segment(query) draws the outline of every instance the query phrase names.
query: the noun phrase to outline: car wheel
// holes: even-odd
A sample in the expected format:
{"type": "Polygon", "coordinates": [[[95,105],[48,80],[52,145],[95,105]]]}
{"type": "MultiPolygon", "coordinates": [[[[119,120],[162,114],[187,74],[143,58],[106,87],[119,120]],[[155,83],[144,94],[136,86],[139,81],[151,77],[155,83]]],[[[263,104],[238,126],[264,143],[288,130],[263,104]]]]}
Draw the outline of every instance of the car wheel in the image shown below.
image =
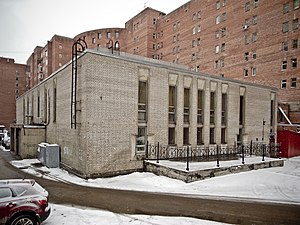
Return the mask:
{"type": "Polygon", "coordinates": [[[12,221],[11,225],[37,225],[39,224],[35,218],[29,215],[22,215],[16,218],[12,221]]]}

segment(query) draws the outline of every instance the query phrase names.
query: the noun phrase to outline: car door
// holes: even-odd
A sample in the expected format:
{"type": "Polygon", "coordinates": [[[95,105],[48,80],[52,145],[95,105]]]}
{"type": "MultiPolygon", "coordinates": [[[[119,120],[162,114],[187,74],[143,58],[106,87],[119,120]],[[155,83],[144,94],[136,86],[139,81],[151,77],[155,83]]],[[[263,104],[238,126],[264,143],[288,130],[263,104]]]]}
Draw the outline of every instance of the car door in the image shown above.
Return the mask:
{"type": "Polygon", "coordinates": [[[13,194],[11,189],[8,187],[0,187],[0,224],[3,223],[5,223],[10,213],[11,208],[14,206],[13,197],[12,199],[13,194]]]}

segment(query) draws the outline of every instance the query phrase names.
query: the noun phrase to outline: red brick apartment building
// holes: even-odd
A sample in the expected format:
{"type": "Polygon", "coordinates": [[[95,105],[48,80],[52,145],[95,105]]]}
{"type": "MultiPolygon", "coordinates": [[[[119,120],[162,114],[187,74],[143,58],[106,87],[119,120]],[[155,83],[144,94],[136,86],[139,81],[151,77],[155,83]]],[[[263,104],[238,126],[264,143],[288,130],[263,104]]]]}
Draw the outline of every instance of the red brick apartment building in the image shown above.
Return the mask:
{"type": "Polygon", "coordinates": [[[18,64],[14,62],[14,59],[0,57],[0,124],[6,126],[4,127],[9,128],[10,124],[14,123],[16,116],[16,98],[27,90],[26,87],[26,65],[18,64]]]}
{"type": "Polygon", "coordinates": [[[71,48],[73,41],[82,38],[87,42],[88,48],[106,47],[118,41],[121,51],[166,61],[187,65],[193,70],[275,87],[279,89],[279,102],[284,103],[284,108],[293,123],[300,123],[300,67],[298,62],[300,58],[299,29],[299,19],[300,15],[299,0],[279,0],[275,1],[263,0],[191,0],[168,14],[149,8],[145,9],[125,23],[125,28],[107,28],[83,32],[72,39],[55,35],[44,48],[37,47],[28,61],[31,76],[30,85],[32,87],[71,59],[71,48]]]}

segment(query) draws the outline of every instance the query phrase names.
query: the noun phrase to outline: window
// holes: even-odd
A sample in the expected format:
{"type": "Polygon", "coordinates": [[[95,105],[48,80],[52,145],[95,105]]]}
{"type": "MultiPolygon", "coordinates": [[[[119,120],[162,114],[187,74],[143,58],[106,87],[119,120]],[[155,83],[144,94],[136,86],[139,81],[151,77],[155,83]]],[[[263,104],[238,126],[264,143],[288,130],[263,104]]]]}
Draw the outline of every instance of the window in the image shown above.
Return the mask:
{"type": "Polygon", "coordinates": [[[60,43],[59,45],[59,49],[62,49],[63,47],[60,43]]]}
{"type": "Polygon", "coordinates": [[[297,18],[293,20],[293,28],[294,30],[298,29],[299,23],[298,22],[298,18],[297,18]]]}
{"type": "Polygon", "coordinates": [[[252,50],[252,58],[255,59],[257,58],[257,55],[255,50],[252,50]]]}
{"type": "Polygon", "coordinates": [[[218,68],[218,65],[219,61],[217,59],[215,62],[215,68],[218,68]]]}
{"type": "Polygon", "coordinates": [[[190,92],[189,88],[184,88],[184,123],[189,123],[189,119],[190,115],[189,116],[190,106],[190,92]]]}
{"type": "Polygon", "coordinates": [[[257,24],[257,15],[254,15],[253,18],[253,25],[257,24]]]}
{"type": "Polygon", "coordinates": [[[173,24],[173,31],[176,31],[177,25],[175,24],[177,23],[173,24]]]}
{"type": "Polygon", "coordinates": [[[288,22],[284,22],[283,24],[282,31],[285,33],[289,31],[289,29],[288,22]]]}
{"type": "Polygon", "coordinates": [[[284,51],[288,51],[288,42],[282,42],[282,50],[284,51]]]}
{"type": "Polygon", "coordinates": [[[201,12],[199,10],[197,14],[198,19],[202,18],[201,17],[201,12]]]}
{"type": "Polygon", "coordinates": [[[244,103],[245,99],[244,96],[240,96],[240,102],[239,117],[239,125],[244,125],[244,121],[245,107],[244,109],[245,101],[244,103]]]}
{"type": "Polygon", "coordinates": [[[248,28],[250,25],[250,19],[248,18],[246,19],[245,20],[245,24],[248,28]]]}
{"type": "Polygon", "coordinates": [[[196,27],[194,26],[192,30],[192,34],[196,34],[196,27]]]}
{"type": "Polygon", "coordinates": [[[183,128],[183,145],[189,145],[189,129],[190,128],[187,127],[183,128]]]}
{"type": "Polygon", "coordinates": [[[197,58],[197,53],[192,53],[192,61],[195,61],[197,58]]]}
{"type": "Polygon", "coordinates": [[[298,47],[298,39],[293,39],[292,42],[292,47],[293,49],[297,49],[298,47]]]}
{"type": "Polygon", "coordinates": [[[147,104],[146,106],[147,100],[147,83],[142,81],[139,81],[138,98],[138,118],[139,122],[146,122],[147,120],[147,104]]]}
{"type": "Polygon", "coordinates": [[[215,92],[211,92],[210,95],[210,124],[213,124],[211,125],[215,124],[215,92]]]}
{"type": "Polygon", "coordinates": [[[226,125],[227,121],[227,114],[226,116],[227,112],[227,95],[226,93],[222,93],[222,106],[221,119],[221,123],[224,127],[226,125]]]}
{"type": "Polygon", "coordinates": [[[145,150],[146,136],[146,127],[139,126],[138,129],[138,133],[136,139],[136,147],[137,152],[143,151],[145,150]]]}
{"type": "Polygon", "coordinates": [[[173,36],[173,43],[177,42],[176,41],[176,36],[173,36]]]}
{"type": "Polygon", "coordinates": [[[157,34],[153,33],[153,39],[156,39],[156,35],[157,34]]]}
{"type": "Polygon", "coordinates": [[[198,25],[197,30],[198,34],[201,30],[201,25],[198,25]]]}
{"type": "Polygon", "coordinates": [[[115,38],[118,39],[119,39],[119,31],[115,31],[115,38]]]}
{"type": "Polygon", "coordinates": [[[225,43],[222,43],[221,48],[221,52],[224,52],[225,50],[225,43]]]}
{"type": "Polygon", "coordinates": [[[95,44],[96,43],[96,39],[94,38],[92,38],[92,44],[95,44]]]}
{"type": "Polygon", "coordinates": [[[176,87],[174,86],[169,86],[169,123],[174,124],[175,124],[176,120],[176,87]]]}
{"type": "Polygon", "coordinates": [[[156,18],[153,18],[153,25],[157,24],[156,23],[156,18]]]}
{"type": "Polygon", "coordinates": [[[256,76],[256,69],[257,68],[253,67],[252,66],[251,71],[252,76],[256,76]]]}
{"type": "Polygon", "coordinates": [[[225,65],[224,58],[222,58],[221,60],[220,58],[220,63],[221,65],[219,66],[224,67],[225,65]]]}
{"type": "Polygon", "coordinates": [[[299,8],[299,0],[294,0],[294,10],[295,10],[299,8]]]}
{"type": "Polygon", "coordinates": [[[222,28],[221,31],[221,36],[224,37],[226,36],[226,28],[222,28]]]}
{"type": "Polygon", "coordinates": [[[250,2],[246,2],[245,5],[245,10],[246,12],[250,10],[250,2]]]}
{"type": "Polygon", "coordinates": [[[287,82],[284,78],[284,80],[281,80],[281,89],[285,89],[287,84],[287,82]]]}
{"type": "Polygon", "coordinates": [[[192,16],[192,20],[195,21],[197,17],[196,13],[195,12],[192,16]]]}
{"type": "Polygon", "coordinates": [[[200,43],[200,38],[197,38],[197,44],[199,47],[200,43]]]}
{"type": "Polygon", "coordinates": [[[252,41],[255,42],[257,41],[257,33],[256,32],[252,34],[252,41]]]}
{"type": "Polygon", "coordinates": [[[296,88],[297,82],[297,78],[291,78],[291,88],[296,88]]]}
{"type": "Polygon", "coordinates": [[[217,10],[220,9],[221,4],[220,1],[217,1],[216,4],[216,8],[217,10]]]}
{"type": "Polygon", "coordinates": [[[292,64],[292,68],[297,68],[297,58],[292,58],[291,61],[292,64]]]}
{"type": "Polygon", "coordinates": [[[248,61],[249,57],[249,52],[245,52],[247,53],[244,53],[244,57],[245,61],[248,61]]]}
{"type": "Polygon", "coordinates": [[[254,8],[258,7],[259,0],[254,0],[254,8]]]}
{"type": "Polygon", "coordinates": [[[219,24],[221,21],[221,16],[219,14],[216,18],[216,24],[219,24]]]}
{"type": "Polygon", "coordinates": [[[99,31],[98,35],[98,39],[101,39],[101,33],[99,31]]]}
{"type": "Polygon", "coordinates": [[[12,197],[12,193],[10,188],[2,187],[4,188],[0,188],[0,199],[5,198],[12,197]]]}
{"type": "Polygon", "coordinates": [[[208,143],[212,144],[215,144],[215,130],[212,126],[210,129],[210,140],[209,138],[210,142],[208,143]]]}
{"type": "Polygon", "coordinates": [[[244,68],[244,77],[248,77],[248,68],[244,68]]]}
{"type": "Polygon", "coordinates": [[[193,40],[192,43],[192,47],[195,47],[196,45],[196,40],[193,40]]]}
{"type": "Polygon", "coordinates": [[[226,21],[227,17],[226,13],[224,12],[222,15],[222,21],[226,21]]]}
{"type": "Polygon", "coordinates": [[[215,53],[219,53],[219,45],[216,45],[215,48],[215,53]]]}
{"type": "Polygon", "coordinates": [[[226,6],[227,2],[227,0],[223,0],[222,5],[223,7],[226,6]]]}
{"type": "Polygon", "coordinates": [[[225,128],[221,128],[221,144],[226,144],[227,143],[226,138],[226,128],[224,127],[225,128]]]}
{"type": "Polygon", "coordinates": [[[197,118],[197,123],[199,124],[203,124],[203,107],[204,103],[203,98],[203,93],[205,93],[201,90],[198,90],[198,103],[197,101],[198,105],[197,118]]]}
{"type": "Polygon", "coordinates": [[[282,62],[282,70],[286,70],[287,68],[287,61],[285,60],[283,61],[282,62]]]}
{"type": "Polygon", "coordinates": [[[245,43],[246,45],[250,43],[251,36],[249,35],[245,35],[245,43]]]}
{"type": "Polygon", "coordinates": [[[156,44],[153,44],[153,48],[155,51],[156,47],[156,44]]]}
{"type": "Polygon", "coordinates": [[[107,38],[110,39],[111,37],[111,32],[107,32],[107,38]]]}
{"type": "Polygon", "coordinates": [[[215,38],[218,39],[219,37],[219,30],[215,32],[215,38]]]}
{"type": "Polygon", "coordinates": [[[289,11],[289,3],[285,3],[284,5],[283,3],[283,11],[284,13],[288,13],[289,11]]]}
{"type": "Polygon", "coordinates": [[[197,145],[203,145],[203,128],[201,127],[197,127],[197,145]]]}
{"type": "Polygon", "coordinates": [[[169,127],[168,136],[168,144],[171,145],[175,145],[176,141],[175,143],[175,128],[173,127],[169,127]]]}

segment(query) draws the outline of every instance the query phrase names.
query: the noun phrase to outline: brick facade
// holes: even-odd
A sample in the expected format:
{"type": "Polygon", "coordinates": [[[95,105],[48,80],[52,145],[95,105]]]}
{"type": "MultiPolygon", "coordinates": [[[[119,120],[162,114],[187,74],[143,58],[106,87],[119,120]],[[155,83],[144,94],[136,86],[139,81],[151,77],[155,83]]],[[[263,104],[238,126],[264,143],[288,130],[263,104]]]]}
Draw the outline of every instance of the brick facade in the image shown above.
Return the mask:
{"type": "Polygon", "coordinates": [[[6,126],[4,127],[9,128],[11,124],[15,122],[16,116],[16,98],[21,95],[26,91],[26,65],[18,64],[14,62],[14,59],[1,57],[0,60],[0,124],[6,126]]]}
{"type": "Polygon", "coordinates": [[[201,126],[203,130],[203,141],[200,145],[207,146],[217,144],[233,145],[241,134],[240,141],[245,142],[262,138],[262,120],[266,120],[264,141],[267,141],[269,134],[275,131],[277,127],[276,115],[277,97],[276,89],[233,80],[191,71],[186,67],[170,63],[123,53],[114,55],[108,49],[88,50],[79,57],[78,61],[77,122],[77,129],[71,128],[71,102],[71,71],[72,67],[70,63],[63,67],[17,99],[17,124],[41,125],[46,127],[46,142],[59,144],[61,149],[61,164],[84,177],[108,176],[140,170],[144,167],[141,158],[145,153],[145,149],[139,146],[140,137],[152,143],[159,142],[163,145],[169,145],[169,127],[175,127],[175,144],[179,146],[185,144],[184,129],[188,128],[188,142],[193,146],[198,146],[197,139],[197,127],[201,126]],[[170,124],[169,117],[169,86],[176,87],[176,97],[175,104],[176,120],[175,124],[170,124]],[[146,117],[141,116],[139,97],[141,93],[139,90],[141,83],[146,83],[146,117]],[[198,114],[198,90],[203,91],[203,120],[200,125],[197,120],[198,114]],[[185,89],[189,89],[188,122],[186,120],[185,89]],[[240,98],[244,101],[243,123],[239,123],[240,106],[240,98]],[[146,135],[139,136],[139,130],[143,126],[146,130],[146,135]],[[226,98],[227,106],[222,110],[223,94],[226,98]],[[211,121],[211,109],[215,112],[213,123],[211,121]],[[222,128],[226,129],[224,141],[221,132],[222,128]],[[210,106],[213,95],[215,104],[210,106]],[[226,115],[224,124],[221,115],[226,115]],[[214,128],[213,139],[210,129],[214,128]],[[27,114],[33,118],[28,121],[27,114]],[[273,108],[269,107],[273,100],[273,108]]]}

